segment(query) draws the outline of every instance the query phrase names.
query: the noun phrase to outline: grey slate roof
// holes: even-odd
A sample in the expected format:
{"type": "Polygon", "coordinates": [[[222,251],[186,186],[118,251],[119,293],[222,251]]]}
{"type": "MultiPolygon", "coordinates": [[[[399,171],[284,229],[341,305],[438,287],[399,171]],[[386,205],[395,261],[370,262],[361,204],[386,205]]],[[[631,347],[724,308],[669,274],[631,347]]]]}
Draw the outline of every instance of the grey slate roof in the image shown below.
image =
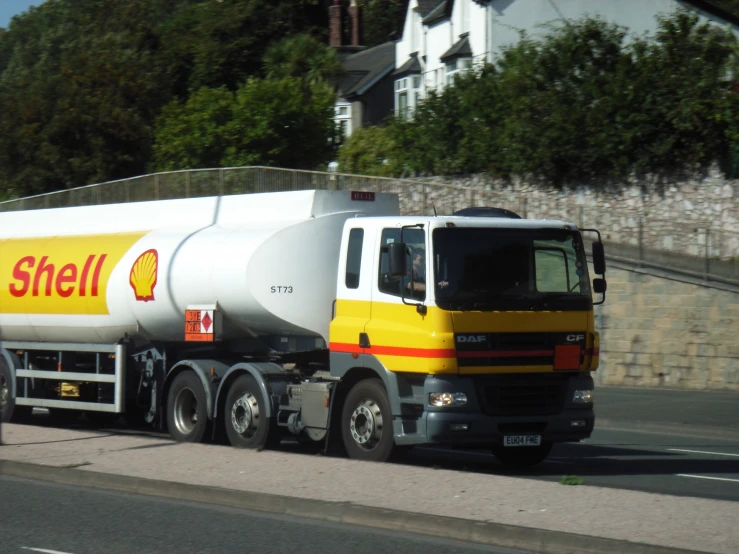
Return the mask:
{"type": "Polygon", "coordinates": [[[422,17],[426,17],[431,11],[438,7],[439,4],[446,3],[440,0],[417,0],[420,13],[422,17]]]}
{"type": "Polygon", "coordinates": [[[442,60],[454,57],[472,57],[472,51],[469,42],[469,33],[464,33],[456,43],[443,54],[440,58],[442,60]]]}
{"type": "Polygon", "coordinates": [[[393,75],[415,74],[419,74],[423,71],[419,60],[417,55],[411,55],[409,58],[401,67],[394,71],[393,75]]]}
{"type": "Polygon", "coordinates": [[[342,63],[348,74],[341,81],[339,85],[341,95],[346,97],[362,93],[371,85],[394,69],[395,63],[395,43],[391,41],[346,57],[342,63]]]}
{"type": "Polygon", "coordinates": [[[448,12],[449,3],[445,0],[440,3],[432,10],[426,15],[422,21],[422,24],[429,25],[442,20],[446,18],[450,15],[448,12]]]}

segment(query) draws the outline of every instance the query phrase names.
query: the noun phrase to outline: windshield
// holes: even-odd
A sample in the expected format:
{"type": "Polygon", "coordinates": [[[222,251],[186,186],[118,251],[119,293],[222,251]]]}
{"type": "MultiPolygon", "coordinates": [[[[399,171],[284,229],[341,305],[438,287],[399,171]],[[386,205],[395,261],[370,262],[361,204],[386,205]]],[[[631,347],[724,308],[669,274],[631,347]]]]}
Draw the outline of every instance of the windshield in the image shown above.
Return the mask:
{"type": "Polygon", "coordinates": [[[553,229],[510,229],[451,227],[435,229],[433,233],[435,286],[435,297],[440,308],[451,310],[581,310],[592,308],[592,301],[586,260],[579,232],[553,229]]]}

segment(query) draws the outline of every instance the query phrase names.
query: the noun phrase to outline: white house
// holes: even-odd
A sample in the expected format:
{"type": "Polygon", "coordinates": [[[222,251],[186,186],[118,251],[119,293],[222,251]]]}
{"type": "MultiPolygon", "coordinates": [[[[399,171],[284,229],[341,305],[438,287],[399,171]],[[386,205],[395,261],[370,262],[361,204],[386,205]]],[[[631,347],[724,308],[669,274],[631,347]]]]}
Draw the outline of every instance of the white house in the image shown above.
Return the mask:
{"type": "Polygon", "coordinates": [[[635,36],[656,31],[658,14],[669,15],[683,7],[695,12],[704,20],[731,27],[739,37],[739,18],[700,0],[409,0],[400,36],[395,45],[394,104],[396,113],[403,113],[414,108],[429,90],[442,88],[453,80],[456,73],[466,70],[476,63],[493,61],[502,46],[517,43],[520,29],[535,37],[547,33],[545,25],[588,16],[599,16],[608,21],[628,28],[630,34],[635,36]]]}

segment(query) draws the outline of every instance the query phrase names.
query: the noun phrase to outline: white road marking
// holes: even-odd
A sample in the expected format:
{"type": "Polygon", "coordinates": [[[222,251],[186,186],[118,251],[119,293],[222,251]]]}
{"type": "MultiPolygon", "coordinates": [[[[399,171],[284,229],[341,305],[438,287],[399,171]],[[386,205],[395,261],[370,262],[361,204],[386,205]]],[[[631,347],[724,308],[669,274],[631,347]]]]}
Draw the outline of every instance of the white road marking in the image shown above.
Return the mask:
{"type": "Polygon", "coordinates": [[[715,477],[697,475],[685,474],[677,474],[677,476],[692,478],[700,479],[713,480],[721,481],[734,482],[739,483],[739,479],[735,479],[715,477]]]}
{"type": "Polygon", "coordinates": [[[44,548],[34,548],[31,546],[21,546],[21,549],[26,550],[31,550],[34,552],[41,552],[41,554],[73,554],[70,552],[63,552],[60,550],[48,550],[44,548]]]}
{"type": "Polygon", "coordinates": [[[689,453],[694,453],[710,455],[726,456],[735,457],[739,457],[739,454],[725,453],[702,451],[695,450],[679,449],[669,448],[668,451],[682,452],[689,453]]]}

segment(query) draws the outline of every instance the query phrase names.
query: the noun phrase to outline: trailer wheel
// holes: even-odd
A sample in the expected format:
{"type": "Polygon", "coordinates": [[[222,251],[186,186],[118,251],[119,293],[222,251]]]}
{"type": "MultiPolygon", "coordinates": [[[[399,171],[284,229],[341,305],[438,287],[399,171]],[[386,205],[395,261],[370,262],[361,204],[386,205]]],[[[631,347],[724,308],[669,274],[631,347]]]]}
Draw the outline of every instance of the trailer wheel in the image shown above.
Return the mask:
{"type": "Polygon", "coordinates": [[[0,422],[10,422],[14,414],[15,406],[15,402],[11,395],[11,384],[12,376],[9,368],[8,368],[4,358],[0,357],[0,422]]]}
{"type": "Polygon", "coordinates": [[[29,406],[19,406],[15,404],[15,399],[11,397],[11,384],[13,377],[11,370],[7,365],[4,358],[0,356],[0,421],[6,423],[11,422],[21,422],[30,418],[32,413],[32,408],[29,406]]]}
{"type": "Polygon", "coordinates": [[[224,409],[224,419],[226,434],[231,445],[238,448],[275,448],[280,445],[281,435],[274,418],[267,418],[265,400],[256,380],[250,375],[245,374],[238,377],[229,388],[224,409]]]}
{"type": "Polygon", "coordinates": [[[493,447],[492,452],[501,464],[510,469],[525,469],[536,465],[542,462],[549,454],[552,448],[552,443],[544,443],[540,446],[536,447],[493,447]]]}
{"type": "Polygon", "coordinates": [[[392,413],[387,393],[381,381],[374,379],[368,379],[359,382],[348,392],[342,411],[342,422],[341,429],[343,442],[349,456],[354,459],[382,462],[387,461],[393,452],[394,444],[392,421],[392,413]]]}
{"type": "Polygon", "coordinates": [[[192,371],[184,371],[175,377],[169,390],[167,404],[167,425],[170,436],[178,442],[202,442],[208,426],[207,402],[201,379],[192,371]]]}

